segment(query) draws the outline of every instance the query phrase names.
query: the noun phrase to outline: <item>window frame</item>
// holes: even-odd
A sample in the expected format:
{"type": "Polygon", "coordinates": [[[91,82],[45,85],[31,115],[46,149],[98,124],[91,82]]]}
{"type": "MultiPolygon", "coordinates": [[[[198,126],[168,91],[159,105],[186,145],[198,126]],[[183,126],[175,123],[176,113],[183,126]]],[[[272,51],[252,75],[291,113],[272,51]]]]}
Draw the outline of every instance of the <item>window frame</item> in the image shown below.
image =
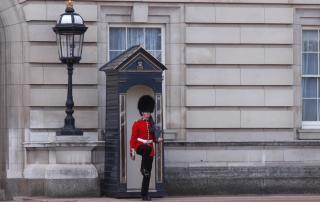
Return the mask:
{"type": "MultiPolygon", "coordinates": [[[[313,26],[311,27],[303,27],[301,33],[301,48],[300,52],[301,62],[300,74],[301,82],[300,81],[301,87],[301,115],[302,129],[320,129],[320,120],[318,121],[303,121],[302,117],[303,113],[303,99],[304,101],[303,92],[302,79],[305,78],[316,78],[320,80],[320,27],[318,26],[313,26]],[[304,45],[303,38],[303,32],[306,31],[317,31],[318,33],[318,52],[317,50],[318,58],[318,62],[317,60],[318,66],[318,75],[304,75],[303,72],[303,55],[305,52],[303,49],[303,43],[304,45]]],[[[319,108],[320,108],[319,103],[320,99],[319,90],[319,84],[317,83],[317,108],[317,117],[320,117],[319,108]]]]}
{"type": "MultiPolygon", "coordinates": [[[[144,28],[144,34],[145,32],[145,28],[160,28],[161,32],[161,63],[165,64],[165,26],[160,24],[150,24],[146,25],[142,24],[135,25],[129,24],[111,24],[108,26],[107,37],[107,60],[109,63],[110,59],[110,42],[109,44],[110,36],[110,29],[115,27],[118,28],[125,28],[126,30],[126,47],[127,45],[127,29],[130,28],[144,28]]],[[[145,35],[144,37],[144,42],[145,40],[145,35]]]]}

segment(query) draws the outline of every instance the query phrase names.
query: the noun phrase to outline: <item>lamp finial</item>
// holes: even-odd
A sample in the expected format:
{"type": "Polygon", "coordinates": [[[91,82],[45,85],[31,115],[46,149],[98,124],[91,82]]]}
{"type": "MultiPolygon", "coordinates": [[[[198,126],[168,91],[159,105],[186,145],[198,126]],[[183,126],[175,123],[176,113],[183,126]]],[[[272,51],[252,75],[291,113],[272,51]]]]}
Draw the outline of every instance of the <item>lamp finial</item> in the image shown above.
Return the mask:
{"type": "Polygon", "coordinates": [[[67,7],[72,8],[73,6],[73,0],[68,0],[67,5],[67,7]]]}
{"type": "Polygon", "coordinates": [[[67,3],[66,12],[74,12],[73,5],[73,0],[68,0],[67,3]]]}

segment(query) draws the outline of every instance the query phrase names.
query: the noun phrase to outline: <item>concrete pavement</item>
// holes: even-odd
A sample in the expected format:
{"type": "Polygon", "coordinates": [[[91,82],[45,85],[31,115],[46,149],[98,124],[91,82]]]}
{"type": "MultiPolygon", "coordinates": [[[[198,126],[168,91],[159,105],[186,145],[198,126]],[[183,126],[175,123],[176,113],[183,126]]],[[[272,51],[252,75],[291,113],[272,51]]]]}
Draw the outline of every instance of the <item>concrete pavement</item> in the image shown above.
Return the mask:
{"type": "MultiPolygon", "coordinates": [[[[155,198],[151,201],[160,202],[320,202],[320,195],[268,195],[264,196],[200,196],[188,197],[190,196],[182,197],[184,196],[176,197],[155,198]]],[[[125,199],[103,198],[50,198],[34,197],[30,198],[26,197],[24,198],[18,198],[14,201],[41,202],[133,202],[142,201],[139,199],[125,199]]]]}

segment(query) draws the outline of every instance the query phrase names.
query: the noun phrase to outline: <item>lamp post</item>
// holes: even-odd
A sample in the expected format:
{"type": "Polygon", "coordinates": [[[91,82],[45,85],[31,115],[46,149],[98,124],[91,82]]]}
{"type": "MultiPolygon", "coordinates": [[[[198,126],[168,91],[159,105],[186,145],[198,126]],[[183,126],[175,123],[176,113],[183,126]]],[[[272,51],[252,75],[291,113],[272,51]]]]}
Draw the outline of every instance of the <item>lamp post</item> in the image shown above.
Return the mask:
{"type": "Polygon", "coordinates": [[[64,127],[57,131],[57,135],[83,135],[83,131],[75,127],[75,120],[72,114],[73,114],[74,110],[73,109],[74,105],[72,93],[72,84],[73,64],[78,63],[81,59],[82,49],[84,34],[87,29],[82,18],[79,14],[75,13],[73,7],[73,1],[69,0],[66,7],[65,12],[61,15],[56,24],[53,30],[56,34],[56,38],[58,47],[59,58],[63,64],[67,64],[68,76],[68,84],[66,106],[66,116],[64,122],[64,127]]]}

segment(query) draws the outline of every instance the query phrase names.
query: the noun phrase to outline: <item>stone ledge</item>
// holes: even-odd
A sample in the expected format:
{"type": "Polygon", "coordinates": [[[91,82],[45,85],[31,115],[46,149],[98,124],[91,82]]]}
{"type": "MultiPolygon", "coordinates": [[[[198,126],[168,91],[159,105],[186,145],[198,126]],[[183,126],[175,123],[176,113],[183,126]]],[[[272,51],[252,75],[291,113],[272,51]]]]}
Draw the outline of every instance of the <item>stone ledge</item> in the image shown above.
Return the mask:
{"type": "Polygon", "coordinates": [[[303,140],[320,140],[320,129],[300,129],[298,130],[297,131],[298,135],[298,139],[303,140]]]}
{"type": "Polygon", "coordinates": [[[293,141],[273,142],[192,142],[176,141],[164,142],[164,146],[169,147],[210,147],[229,146],[276,146],[274,147],[283,146],[320,146],[320,141],[306,141],[300,140],[302,141],[293,141]]]}
{"type": "Polygon", "coordinates": [[[78,164],[31,164],[27,165],[24,171],[24,177],[27,179],[77,179],[94,178],[92,179],[98,178],[98,174],[96,169],[94,165],[92,164],[82,164],[84,165],[78,164]]]}
{"type": "Polygon", "coordinates": [[[217,167],[196,168],[190,167],[184,168],[174,167],[166,168],[166,188],[169,194],[172,195],[222,194],[275,194],[282,193],[280,194],[316,193],[320,193],[320,171],[319,166],[305,166],[301,165],[297,166],[288,166],[256,167],[217,167]]]}
{"type": "Polygon", "coordinates": [[[25,148],[50,148],[55,147],[53,148],[60,147],[93,147],[104,146],[104,141],[79,142],[73,141],[56,141],[54,142],[24,142],[23,144],[25,148]]]}

